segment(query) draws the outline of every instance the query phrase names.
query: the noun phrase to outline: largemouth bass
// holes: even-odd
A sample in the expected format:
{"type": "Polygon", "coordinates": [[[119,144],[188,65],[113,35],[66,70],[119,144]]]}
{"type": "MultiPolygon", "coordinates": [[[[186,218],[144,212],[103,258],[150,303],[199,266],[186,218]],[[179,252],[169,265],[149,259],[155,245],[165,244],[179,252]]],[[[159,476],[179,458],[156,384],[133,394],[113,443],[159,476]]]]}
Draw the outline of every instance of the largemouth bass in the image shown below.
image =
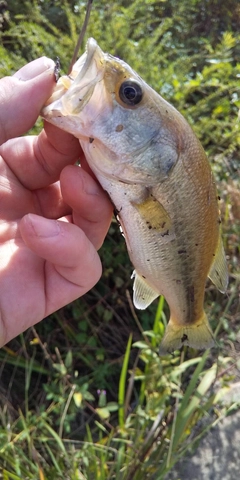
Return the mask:
{"type": "Polygon", "coordinates": [[[115,206],[124,235],[129,255],[134,267],[133,301],[136,308],[144,309],[161,294],[166,298],[170,309],[170,318],[159,352],[165,354],[186,345],[199,349],[205,349],[213,345],[213,335],[203,308],[206,280],[208,276],[222,293],[226,291],[228,280],[227,269],[220,232],[217,194],[211,170],[203,148],[183,116],[148,85],[125,62],[102,51],[94,39],[89,39],[86,51],[75,64],[70,75],[60,78],[51,97],[41,113],[46,120],[71,133],[78,138],[90,167],[115,206]]]}

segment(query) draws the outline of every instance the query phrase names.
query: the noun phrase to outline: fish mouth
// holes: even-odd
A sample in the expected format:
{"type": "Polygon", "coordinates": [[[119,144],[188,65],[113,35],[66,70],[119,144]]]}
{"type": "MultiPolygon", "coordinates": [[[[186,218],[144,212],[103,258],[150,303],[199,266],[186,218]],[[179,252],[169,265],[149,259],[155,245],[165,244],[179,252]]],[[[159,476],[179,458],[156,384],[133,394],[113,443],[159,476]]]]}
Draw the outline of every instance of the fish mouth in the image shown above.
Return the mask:
{"type": "Polygon", "coordinates": [[[101,81],[104,75],[105,67],[105,63],[104,54],[94,38],[90,38],[87,42],[85,53],[80,57],[74,65],[70,74],[60,77],[51,96],[44,106],[41,112],[42,117],[50,121],[61,113],[61,116],[74,115],[78,115],[89,101],[93,93],[96,84],[101,81]]]}

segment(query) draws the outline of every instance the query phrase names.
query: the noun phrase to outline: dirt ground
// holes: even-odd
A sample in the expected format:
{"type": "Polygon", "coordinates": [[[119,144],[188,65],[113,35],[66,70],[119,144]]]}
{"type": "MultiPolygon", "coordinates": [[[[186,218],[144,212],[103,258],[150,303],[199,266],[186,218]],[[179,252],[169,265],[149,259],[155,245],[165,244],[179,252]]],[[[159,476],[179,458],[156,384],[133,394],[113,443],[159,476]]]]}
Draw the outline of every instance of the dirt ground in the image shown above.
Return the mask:
{"type": "MultiPolygon", "coordinates": [[[[192,456],[186,457],[175,466],[174,470],[164,480],[236,480],[240,478],[240,410],[237,411],[225,418],[213,428],[209,432],[202,440],[195,452],[192,456]]],[[[230,394],[231,400],[239,402],[240,390],[240,382],[233,384],[230,394]]]]}

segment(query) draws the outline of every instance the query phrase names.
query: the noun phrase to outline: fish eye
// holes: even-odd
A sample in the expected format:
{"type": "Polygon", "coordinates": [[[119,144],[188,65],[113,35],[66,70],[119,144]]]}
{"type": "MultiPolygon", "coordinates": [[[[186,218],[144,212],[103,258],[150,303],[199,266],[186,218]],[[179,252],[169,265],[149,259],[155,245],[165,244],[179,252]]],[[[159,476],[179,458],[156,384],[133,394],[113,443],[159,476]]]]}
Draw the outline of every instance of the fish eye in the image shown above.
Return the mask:
{"type": "Polygon", "coordinates": [[[122,102],[128,105],[133,106],[137,105],[142,100],[143,94],[141,86],[136,82],[132,80],[125,80],[121,85],[119,91],[119,96],[122,102]]]}

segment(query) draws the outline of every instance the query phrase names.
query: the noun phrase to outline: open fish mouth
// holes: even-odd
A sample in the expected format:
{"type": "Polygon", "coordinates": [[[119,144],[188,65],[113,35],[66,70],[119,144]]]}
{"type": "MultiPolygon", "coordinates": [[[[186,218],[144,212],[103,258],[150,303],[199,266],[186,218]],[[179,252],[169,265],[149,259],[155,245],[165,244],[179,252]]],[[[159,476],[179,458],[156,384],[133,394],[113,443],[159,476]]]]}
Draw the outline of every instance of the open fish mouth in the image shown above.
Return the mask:
{"type": "Polygon", "coordinates": [[[89,38],[87,42],[86,51],[77,61],[74,65],[70,74],[60,77],[52,94],[43,108],[41,114],[46,120],[58,116],[60,111],[62,116],[79,114],[91,98],[96,84],[101,81],[104,75],[105,67],[105,61],[104,54],[101,49],[93,38],[89,38]]]}

